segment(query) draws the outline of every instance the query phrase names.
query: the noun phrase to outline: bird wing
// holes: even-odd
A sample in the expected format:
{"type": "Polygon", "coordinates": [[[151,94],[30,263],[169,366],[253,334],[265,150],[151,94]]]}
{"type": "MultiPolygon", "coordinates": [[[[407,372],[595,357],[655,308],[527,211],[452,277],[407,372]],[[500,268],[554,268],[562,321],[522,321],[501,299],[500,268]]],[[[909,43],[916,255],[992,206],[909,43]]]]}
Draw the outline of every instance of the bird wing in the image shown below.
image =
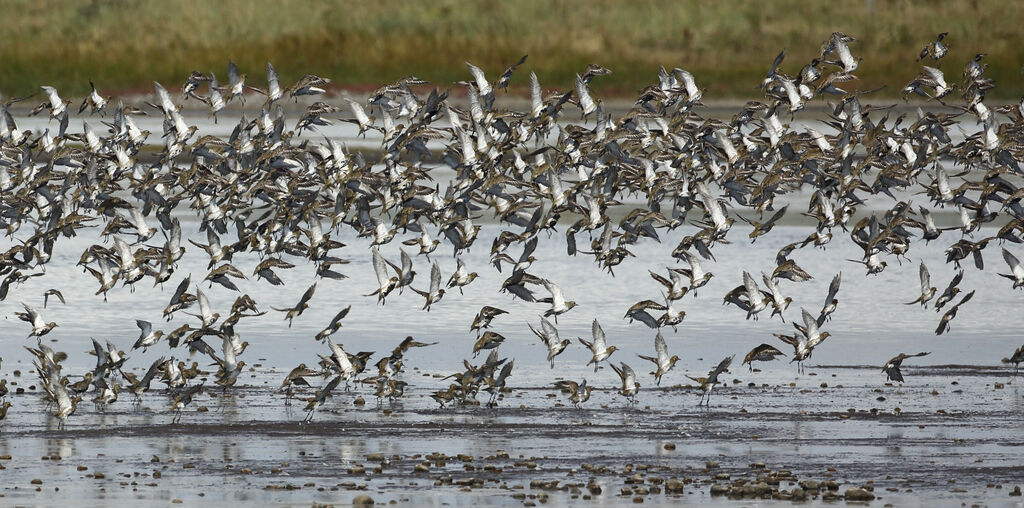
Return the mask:
{"type": "Polygon", "coordinates": [[[535,250],[537,246],[538,241],[538,237],[534,236],[529,240],[525,244],[523,252],[519,259],[520,262],[524,262],[532,255],[535,250]]]}
{"type": "Polygon", "coordinates": [[[1003,258],[1010,268],[1015,278],[1019,280],[1024,280],[1024,266],[1022,266],[1020,261],[1014,255],[1004,248],[1002,250],[1003,258]]]}
{"type": "Polygon", "coordinates": [[[552,296],[552,308],[559,308],[565,305],[565,300],[561,288],[549,280],[545,279],[541,282],[552,296]]]}
{"type": "Polygon", "coordinates": [[[174,104],[168,91],[159,83],[154,81],[154,86],[158,99],[160,108],[164,111],[165,114],[169,114],[177,109],[174,104]]]}
{"type": "Polygon", "coordinates": [[[744,271],[743,276],[744,286],[749,300],[752,305],[754,305],[762,300],[763,296],[753,277],[748,272],[744,271]]]}
{"type": "Polygon", "coordinates": [[[636,380],[636,375],[634,370],[630,366],[623,362],[621,364],[621,372],[620,377],[622,377],[625,384],[627,388],[632,388],[636,380]]]}
{"type": "Polygon", "coordinates": [[[484,73],[480,68],[468,62],[465,63],[473,76],[479,95],[488,95],[491,91],[491,84],[488,82],[484,73]]]}
{"type": "Polygon", "coordinates": [[[280,96],[281,92],[278,73],[269,61],[267,65],[268,93],[268,97],[272,99],[280,96]]]}
{"type": "Polygon", "coordinates": [[[656,335],[654,345],[657,356],[660,362],[663,358],[667,360],[668,356],[667,345],[665,340],[659,329],[656,335]]]}
{"type": "Polygon", "coordinates": [[[412,260],[408,254],[403,250],[405,249],[400,249],[401,260],[402,266],[402,271],[403,277],[411,273],[413,265],[412,260]]]}
{"type": "Polygon", "coordinates": [[[805,326],[805,334],[809,340],[820,335],[820,333],[817,322],[817,319],[808,312],[805,308],[801,308],[802,319],[803,319],[805,326]]]}
{"type": "Polygon", "coordinates": [[[734,356],[730,356],[725,358],[716,366],[714,370],[710,372],[708,378],[709,382],[716,382],[718,377],[721,373],[726,371],[731,364],[733,360],[734,356]]]}
{"type": "Polygon", "coordinates": [[[964,271],[960,270],[954,277],[946,288],[945,292],[948,293],[950,290],[959,285],[962,280],[964,275],[964,271]]]}
{"type": "Polygon", "coordinates": [[[559,336],[558,331],[554,325],[549,321],[541,316],[541,322],[543,331],[545,336],[552,342],[558,342],[559,336]]]}
{"type": "Polygon", "coordinates": [[[306,304],[312,297],[316,289],[317,284],[315,281],[314,284],[309,287],[304,293],[300,299],[300,300],[296,306],[296,308],[302,308],[304,304],[306,304]]]}
{"type": "Polygon", "coordinates": [[[332,356],[340,368],[342,372],[347,372],[353,367],[346,352],[342,348],[342,347],[333,342],[333,340],[328,337],[328,344],[332,352],[332,356]]]}
{"type": "Polygon", "coordinates": [[[578,73],[575,78],[575,88],[579,99],[580,105],[583,111],[584,115],[588,114],[596,110],[596,105],[589,92],[587,85],[578,73]]]}
{"type": "Polygon", "coordinates": [[[841,272],[835,276],[830,284],[828,294],[825,303],[826,306],[830,304],[835,298],[840,288],[842,275],[841,272]]]}
{"type": "Polygon", "coordinates": [[[440,268],[436,260],[435,260],[431,268],[431,274],[429,294],[437,294],[439,291],[441,280],[441,273],[440,268]]]}
{"type": "Polygon", "coordinates": [[[530,78],[530,85],[532,112],[533,116],[538,116],[543,109],[543,105],[542,90],[538,79],[535,73],[531,71],[530,78]]]}
{"type": "Polygon", "coordinates": [[[229,60],[228,68],[228,72],[229,82],[232,87],[238,83],[240,79],[239,69],[233,61],[229,60]]]}
{"type": "Polygon", "coordinates": [[[930,282],[930,275],[928,270],[922,260],[920,267],[920,271],[921,289],[922,295],[926,293],[931,289],[930,282]]]}
{"type": "Polygon", "coordinates": [[[200,308],[200,314],[204,321],[210,317],[212,317],[212,312],[209,301],[205,294],[201,290],[197,285],[197,298],[199,302],[200,308]]]}
{"type": "Polygon", "coordinates": [[[375,245],[372,250],[373,262],[373,267],[380,287],[386,286],[390,280],[388,276],[386,265],[384,260],[380,253],[378,248],[375,245]]]}
{"type": "Polygon", "coordinates": [[[142,320],[137,320],[136,323],[139,328],[141,332],[140,335],[142,337],[146,337],[150,335],[152,331],[152,325],[150,322],[142,320]]]}
{"type": "Polygon", "coordinates": [[[597,319],[594,319],[592,326],[592,334],[594,339],[593,343],[593,347],[598,350],[606,349],[607,348],[605,332],[603,330],[597,319]]]}

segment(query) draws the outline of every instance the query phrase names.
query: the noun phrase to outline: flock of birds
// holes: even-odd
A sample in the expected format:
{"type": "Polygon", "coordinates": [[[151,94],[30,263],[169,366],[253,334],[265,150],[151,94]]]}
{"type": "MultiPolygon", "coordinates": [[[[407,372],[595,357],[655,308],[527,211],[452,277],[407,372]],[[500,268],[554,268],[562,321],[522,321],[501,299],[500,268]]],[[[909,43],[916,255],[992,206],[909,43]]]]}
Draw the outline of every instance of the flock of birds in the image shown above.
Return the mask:
{"type": "MultiPolygon", "coordinates": [[[[937,102],[958,92],[964,102],[954,113],[922,112],[890,118],[891,108],[863,102],[872,91],[846,91],[861,60],[851,53],[852,36],[835,32],[822,46],[820,55],[791,75],[783,72],[784,51],[778,55],[760,85],[764,100],[747,102],[729,121],[706,118],[699,113],[703,91],[689,71],[662,69],[624,117],[613,119],[589,88],[612,71],[593,64],[576,76],[573,90],[544,92],[535,74],[529,75],[531,106],[527,112],[495,108],[496,93],[506,88],[524,57],[491,82],[480,68],[467,64],[473,80],[459,83],[469,101],[465,109],[418,78],[408,77],[376,89],[365,103],[347,99],[348,114],[328,102],[312,102],[295,124],[286,120],[282,103],[295,97],[323,95],[330,80],[309,74],[286,89],[269,63],[266,89],[252,88],[232,62],[225,87],[211,74],[192,72],[183,85],[183,100],[201,100],[214,118],[231,101],[259,103],[255,118],[241,117],[228,138],[198,135],[167,88],[155,83],[156,102],[142,109],[116,104],[94,88],[77,112],[103,116],[101,129],[84,121],[81,132],[69,130],[69,104],[53,87],[41,87],[47,98],[31,114],[48,114],[57,126],[40,134],[20,130],[8,107],[26,98],[4,99],[0,116],[0,225],[14,244],[0,255],[0,301],[28,279],[43,275],[58,242],[86,228],[101,228],[101,241],[82,252],[78,264],[96,279],[96,294],[171,281],[186,250],[208,258],[208,273],[200,282],[181,276],[163,314],[168,321],[180,311],[192,319],[169,333],[139,319],[139,337],[131,349],[180,348],[215,361],[213,383],[226,391],[238,381],[247,344],[235,330],[240,321],[267,314],[249,295],[239,295],[229,309],[214,309],[200,284],[240,293],[233,280],[252,277],[268,285],[283,286],[279,273],[301,262],[314,265],[317,279],[291,308],[273,308],[289,321],[300,318],[325,280],[343,280],[341,252],[369,256],[379,285],[369,295],[382,305],[406,288],[423,298],[426,312],[478,278],[459,256],[473,245],[482,226],[473,221],[490,214],[499,230],[491,247],[491,262],[505,277],[498,291],[545,308],[532,332],[545,344],[550,367],[572,342],[559,336],[557,319],[576,307],[557,282],[530,273],[541,232],[564,234],[568,256],[586,255],[610,273],[641,247],[680,227],[688,233],[670,253],[679,266],[649,274],[662,287],[661,296],[635,303],[623,316],[655,330],[653,365],[656,383],[677,364],[661,331],[685,320],[681,302],[714,277],[704,268],[740,218],[751,226],[750,241],[770,233],[789,210],[774,201],[801,188],[814,190],[804,214],[818,221],[811,235],[778,251],[774,272],[750,275],[723,297],[749,319],[791,313],[783,282],[799,284],[812,278],[791,256],[799,249],[827,246],[839,229],[864,251],[860,262],[868,275],[882,272],[891,260],[906,259],[913,244],[953,236],[945,256],[960,270],[942,292],[932,286],[927,266],[920,264],[921,294],[913,303],[943,312],[935,332],[942,335],[975,291],[960,294],[966,258],[983,270],[983,250],[991,244],[1022,243],[1024,187],[1019,184],[1024,102],[991,109],[983,101],[992,86],[981,54],[966,64],[961,82],[949,83],[934,62],[902,90],[937,102]],[[379,161],[330,140],[299,139],[337,120],[382,134],[379,161]],[[828,103],[828,134],[786,123],[812,100],[828,103]],[[959,211],[960,227],[937,228],[929,208],[896,199],[908,190],[926,193],[933,207],[959,211]],[[427,283],[417,276],[412,256],[429,256],[450,247],[459,267],[446,280],[434,258],[427,283]],[[196,214],[206,241],[183,241],[177,212],[196,214]],[[851,222],[868,196],[890,196],[891,209],[851,222]],[[368,241],[370,253],[358,254],[337,240],[346,227],[368,241]],[[163,117],[163,132],[158,135],[137,128],[137,114],[163,117]],[[378,247],[399,238],[408,248],[397,261],[384,258],[378,247]],[[975,119],[981,129],[953,142],[960,115],[975,119]],[[615,222],[606,213],[628,197],[642,203],[615,222]],[[244,252],[260,259],[249,275],[231,259],[244,252]],[[983,223],[1005,221],[996,236],[974,239],[983,223]],[[443,189],[430,175],[440,167],[456,173],[443,189]],[[155,151],[152,163],[138,161],[143,150],[155,151]]],[[[159,357],[140,378],[125,368],[129,356],[112,343],[93,340],[96,367],[82,376],[69,376],[61,366],[67,355],[39,341],[30,350],[46,398],[62,426],[85,396],[105,406],[129,390],[138,402],[155,381],[166,384],[176,416],[204,389],[199,361],[159,357]]],[[[344,383],[370,383],[379,402],[403,396],[407,384],[402,378],[404,355],[412,348],[433,345],[409,338],[372,364],[373,352],[349,353],[334,339],[351,307],[345,307],[314,338],[325,346],[317,363],[295,367],[281,383],[290,400],[296,387],[310,387],[307,420],[344,383]]],[[[514,362],[498,354],[505,337],[489,328],[506,310],[488,305],[481,308],[469,328],[478,335],[472,354],[488,353],[481,365],[467,359],[446,389],[431,394],[440,405],[474,403],[482,390],[494,406],[514,371],[514,362]]],[[[830,335],[825,328],[838,303],[842,274],[836,274],[820,309],[802,309],[793,334],[777,334],[800,367],[830,335]]],[[[593,355],[588,365],[609,364],[621,379],[620,394],[633,401],[640,387],[637,372],[621,360],[595,318],[591,340],[578,339],[593,355]]],[[[29,338],[42,339],[58,325],[22,302],[29,338]]],[[[732,363],[731,355],[694,381],[700,385],[703,405],[732,363]]],[[[555,382],[576,406],[586,403],[593,388],[585,380],[555,382]]],[[[742,359],[749,366],[786,355],[772,344],[759,344],[742,359]]],[[[1001,249],[1013,288],[1024,288],[1024,268],[1014,253],[1001,249]]],[[[901,362],[921,354],[895,356],[882,369],[889,381],[902,381],[901,362]]],[[[940,35],[918,58],[938,62],[947,53],[940,35]]],[[[50,297],[65,300],[59,289],[42,294],[44,311],[50,297]]],[[[1024,362],[1024,346],[1006,362],[1024,362]]]]}

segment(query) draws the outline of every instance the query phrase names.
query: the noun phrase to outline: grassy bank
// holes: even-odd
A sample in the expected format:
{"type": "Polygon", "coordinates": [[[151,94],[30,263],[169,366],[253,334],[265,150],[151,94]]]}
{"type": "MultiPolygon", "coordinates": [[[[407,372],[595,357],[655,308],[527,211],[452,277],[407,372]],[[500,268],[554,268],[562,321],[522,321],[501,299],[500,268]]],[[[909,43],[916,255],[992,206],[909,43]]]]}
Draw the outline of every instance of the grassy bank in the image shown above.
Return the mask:
{"type": "Polygon", "coordinates": [[[840,2],[777,1],[773,2],[709,1],[467,1],[433,0],[429,2],[276,0],[166,1],[115,0],[79,2],[48,0],[9,1],[0,22],[0,93],[9,94],[33,93],[40,84],[54,85],[66,95],[87,93],[90,78],[105,90],[150,89],[152,79],[177,88],[190,70],[213,71],[225,82],[227,60],[232,58],[257,86],[263,86],[265,62],[272,61],[286,85],[309,72],[328,77],[341,86],[372,86],[413,74],[445,87],[469,76],[463,63],[470,60],[495,76],[524,53],[531,56],[512,84],[525,87],[529,70],[536,71],[544,88],[570,88],[573,75],[591,61],[611,68],[615,75],[594,83],[600,94],[630,95],[655,79],[658,66],[688,68],[715,99],[756,97],[755,87],[780,49],[788,50],[784,70],[793,74],[819,51],[820,43],[836,29],[858,37],[852,51],[865,59],[856,73],[861,79],[854,89],[888,85],[887,94],[893,96],[920,71],[915,56],[938,32],[949,32],[950,54],[941,63],[951,81],[959,79],[963,66],[976,52],[988,53],[989,75],[998,81],[993,95],[1011,99],[1024,94],[1021,72],[1024,50],[1019,38],[1019,20],[1024,18],[1024,3],[980,0],[923,2],[852,0],[840,2]]]}

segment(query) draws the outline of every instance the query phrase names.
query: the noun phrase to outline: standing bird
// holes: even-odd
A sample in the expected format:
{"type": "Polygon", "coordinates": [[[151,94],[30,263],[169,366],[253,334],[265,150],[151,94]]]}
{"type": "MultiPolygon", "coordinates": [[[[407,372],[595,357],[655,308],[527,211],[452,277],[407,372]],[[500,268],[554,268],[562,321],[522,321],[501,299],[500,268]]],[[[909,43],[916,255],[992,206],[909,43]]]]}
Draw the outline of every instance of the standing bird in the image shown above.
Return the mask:
{"type": "Polygon", "coordinates": [[[776,348],[768,344],[762,344],[752,349],[744,358],[741,364],[747,364],[751,372],[753,372],[753,361],[760,361],[765,362],[774,360],[778,356],[784,356],[786,355],[776,348]]]}
{"type": "Polygon", "coordinates": [[[1003,358],[1002,361],[1004,363],[1014,363],[1014,377],[1017,373],[1020,362],[1024,362],[1024,345],[1020,346],[1022,347],[1017,348],[1012,356],[1008,358],[1003,358]]]}
{"type": "Polygon", "coordinates": [[[591,397],[592,387],[588,386],[585,377],[580,384],[569,380],[557,381],[554,385],[564,392],[568,392],[570,400],[577,409],[581,409],[583,404],[591,397]]]}
{"type": "Polygon", "coordinates": [[[661,377],[673,368],[676,363],[680,358],[676,355],[669,357],[666,342],[662,334],[658,330],[654,344],[656,356],[652,357],[641,355],[637,355],[642,359],[649,361],[655,364],[656,370],[651,373],[655,378],[656,385],[660,386],[661,377]]]}
{"type": "Polygon", "coordinates": [[[925,356],[931,353],[929,352],[920,352],[920,353],[909,355],[902,353],[894,357],[882,366],[882,372],[886,374],[888,381],[905,382],[900,369],[903,361],[908,358],[925,356]]]}
{"type": "Polygon", "coordinates": [[[607,358],[617,350],[616,346],[608,346],[606,340],[606,336],[597,319],[595,319],[592,324],[593,343],[582,338],[578,338],[579,342],[587,347],[592,353],[592,359],[587,363],[588,367],[592,362],[594,365],[594,371],[597,372],[599,367],[599,363],[607,358]]]}
{"type": "Polygon", "coordinates": [[[317,390],[313,397],[307,399],[307,404],[305,408],[307,415],[303,421],[305,423],[311,422],[315,411],[326,402],[326,400],[341,381],[341,376],[335,376],[325,385],[317,390]]]}
{"type": "Polygon", "coordinates": [[[204,387],[203,383],[187,388],[173,396],[171,408],[176,413],[172,419],[172,424],[180,422],[183,410],[186,406],[192,402],[193,398],[196,394],[202,393],[204,387]]]}
{"type": "Polygon", "coordinates": [[[710,396],[713,386],[719,383],[718,376],[724,372],[728,372],[728,369],[733,360],[734,356],[729,356],[724,359],[713,369],[708,373],[707,377],[703,377],[695,378],[687,375],[688,378],[699,383],[702,394],[698,406],[703,404],[709,406],[710,400],[710,396]]]}

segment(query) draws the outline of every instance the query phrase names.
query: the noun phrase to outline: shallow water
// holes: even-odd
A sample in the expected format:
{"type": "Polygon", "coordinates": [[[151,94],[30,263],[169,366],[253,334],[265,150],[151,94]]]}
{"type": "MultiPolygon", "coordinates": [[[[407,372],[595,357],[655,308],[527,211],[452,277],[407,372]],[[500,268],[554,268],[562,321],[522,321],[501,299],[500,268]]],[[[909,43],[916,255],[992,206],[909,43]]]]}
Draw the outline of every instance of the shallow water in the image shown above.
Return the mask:
{"type": "Polygon", "coordinates": [[[262,367],[247,375],[246,387],[200,397],[203,410],[187,412],[180,425],[171,425],[164,393],[149,393],[137,411],[125,400],[100,411],[83,404],[64,430],[56,430],[35,395],[14,396],[19,411],[10,416],[0,437],[0,464],[5,467],[5,501],[21,504],[75,495],[96,505],[130,498],[154,503],[176,498],[187,502],[293,504],[349,501],[359,487],[379,501],[397,500],[405,504],[520,504],[511,497],[514,492],[540,493],[530,482],[558,480],[563,484],[597,482],[604,492],[585,502],[566,490],[547,491],[555,504],[612,505],[629,500],[618,492],[638,471],[649,484],[672,477],[692,480],[682,498],[660,494],[647,495],[645,503],[729,502],[708,493],[713,474],[753,480],[760,471],[749,466],[762,461],[770,470],[789,469],[801,480],[834,480],[842,486],[872,485],[880,502],[984,502],[999,505],[1013,500],[1006,493],[1020,478],[1024,400],[1020,382],[1001,369],[953,367],[908,368],[906,386],[882,385],[874,368],[831,366],[810,369],[803,377],[787,376],[794,386],[764,383],[771,373],[736,371],[715,394],[709,411],[696,408],[697,391],[674,386],[642,391],[636,407],[607,391],[597,392],[581,411],[570,407],[551,389],[515,389],[494,408],[472,407],[441,409],[427,396],[436,379],[412,370],[406,377],[417,385],[399,402],[378,407],[366,389],[337,393],[311,424],[302,424],[302,407],[284,405],[284,395],[262,384],[276,385],[281,374],[262,367]],[[413,472],[433,452],[452,457],[423,471],[413,472]],[[434,483],[474,479],[485,482],[465,492],[458,484],[435,487],[434,483]],[[379,472],[372,471],[380,459],[369,454],[382,454],[388,461],[379,472]],[[352,404],[356,396],[367,400],[365,407],[352,404]],[[706,470],[706,461],[716,461],[720,467],[706,470]],[[29,480],[42,479],[39,493],[29,480]],[[473,456],[472,461],[454,459],[459,454],[473,456]],[[628,463],[645,469],[626,472],[628,463]]]}
{"type": "MultiPolygon", "coordinates": [[[[807,234],[799,224],[779,226],[753,244],[745,242],[748,227],[738,225],[704,268],[716,274],[709,284],[678,302],[688,314],[677,330],[663,329],[670,352],[682,358],[657,389],[640,354],[652,354],[654,331],[621,318],[632,302],[659,296],[661,288],[646,271],[676,264],[669,254],[689,225],[658,242],[643,240],[611,277],[584,255],[566,258],[563,235],[542,236],[531,273],[557,281],[579,306],[557,320],[562,337],[589,337],[591,320],[598,318],[617,351],[610,359],[630,363],[640,375],[640,402],[634,407],[614,393],[619,379],[607,366],[593,373],[587,350],[575,342],[548,368],[544,349],[525,324],[537,325],[545,304],[526,304],[496,290],[504,276],[487,264],[496,225],[485,223],[475,246],[461,258],[481,276],[461,293],[452,289],[428,312],[421,311],[422,299],[410,291],[392,294],[383,307],[364,295],[377,287],[365,241],[342,232],[345,281],[321,280],[309,308],[289,326],[276,311],[242,322],[236,329],[250,345],[241,357],[252,369],[224,394],[212,388],[185,411],[181,425],[170,425],[169,397],[159,389],[147,394],[136,411],[128,394],[103,411],[84,401],[62,431],[37,397],[24,324],[12,316],[22,300],[40,309],[42,292],[57,286],[69,300],[67,306],[52,302],[42,314],[60,325],[45,338],[53,348],[69,352],[65,373],[77,377],[93,366],[89,337],[110,341],[130,353],[127,365],[139,374],[159,355],[174,355],[191,362],[184,350],[170,351],[163,341],[145,353],[128,349],[138,336],[135,319],[149,320],[168,331],[194,319],[180,312],[167,324],[159,316],[176,283],[189,272],[197,282],[207,272],[205,256],[191,245],[168,287],[117,288],[105,299],[93,294],[96,282],[74,265],[83,249],[100,240],[88,233],[60,242],[46,273],[14,289],[4,302],[0,333],[4,377],[13,382],[10,414],[0,425],[0,451],[9,501],[51,503],[74,494],[96,505],[122,500],[296,504],[349,501],[361,484],[375,499],[414,504],[520,504],[513,492],[539,493],[530,480],[598,481],[605,493],[586,502],[565,490],[548,492],[552,503],[619,504],[625,463],[665,467],[648,476],[693,478],[685,499],[729,503],[707,491],[714,473],[754,479],[753,461],[793,471],[800,479],[837,479],[844,488],[872,482],[883,502],[1008,502],[1007,492],[1020,478],[1024,398],[1011,368],[998,362],[1020,344],[1019,294],[995,273],[1005,267],[989,248],[984,272],[967,265],[963,289],[980,289],[942,337],[933,335],[940,314],[903,303],[917,297],[917,260],[925,260],[940,291],[956,271],[944,263],[942,250],[953,235],[911,248],[912,263],[892,264],[878,276],[865,276],[862,266],[844,260],[860,256],[847,237],[837,234],[827,250],[801,249],[792,257],[816,278],[806,283],[782,282],[782,291],[795,300],[781,319],[746,320],[744,311],[720,304],[721,295],[740,283],[742,271],[771,270],[777,249],[807,234]],[[311,365],[328,349],[312,338],[341,307],[353,306],[335,340],[348,350],[387,353],[406,335],[440,344],[411,350],[405,360],[408,393],[398,402],[378,407],[368,386],[337,393],[307,426],[301,401],[289,406],[277,388],[287,371],[302,361],[311,365]],[[698,393],[684,375],[700,376],[726,355],[739,356],[763,341],[791,353],[772,333],[789,333],[802,305],[815,313],[823,302],[829,281],[840,269],[844,273],[839,308],[824,328],[833,335],[815,351],[804,376],[783,358],[751,373],[736,363],[713,395],[710,411],[697,409],[698,393]],[[516,362],[507,393],[494,409],[472,407],[439,409],[428,393],[448,385],[439,378],[462,369],[476,339],[468,324],[484,303],[509,310],[492,325],[508,339],[499,352],[516,362]],[[555,379],[584,377],[599,390],[581,411],[550,387],[555,379]],[[932,351],[930,356],[906,361],[904,386],[886,385],[879,366],[898,352],[932,351]],[[455,460],[423,474],[411,470],[431,452],[474,455],[476,472],[455,460]],[[348,474],[370,452],[398,456],[378,474],[348,474]],[[432,486],[446,477],[489,479],[467,494],[457,485],[432,486]],[[584,464],[607,466],[608,473],[580,471],[584,464]],[[536,470],[513,464],[536,456],[536,470]],[[721,470],[702,471],[707,459],[721,463],[721,470]],[[480,463],[495,463],[502,471],[479,471],[480,463]],[[505,450],[511,459],[483,459],[505,450]],[[144,477],[159,469],[163,478],[144,477]],[[351,404],[360,395],[366,406],[351,404]]],[[[291,306],[315,279],[311,265],[278,272],[287,285],[279,289],[252,279],[236,283],[264,309],[291,306]]],[[[220,287],[206,289],[215,310],[228,307],[237,294],[220,287]]],[[[456,263],[443,246],[435,254],[446,281],[456,263]]],[[[238,253],[232,263],[248,274],[259,259],[238,253]]],[[[419,255],[415,288],[424,286],[429,263],[419,255]]],[[[196,221],[183,220],[184,236],[202,240],[196,221]]],[[[385,257],[398,262],[398,239],[381,249],[385,257]]],[[[663,494],[645,498],[655,504],[681,501],[663,494]]]]}

